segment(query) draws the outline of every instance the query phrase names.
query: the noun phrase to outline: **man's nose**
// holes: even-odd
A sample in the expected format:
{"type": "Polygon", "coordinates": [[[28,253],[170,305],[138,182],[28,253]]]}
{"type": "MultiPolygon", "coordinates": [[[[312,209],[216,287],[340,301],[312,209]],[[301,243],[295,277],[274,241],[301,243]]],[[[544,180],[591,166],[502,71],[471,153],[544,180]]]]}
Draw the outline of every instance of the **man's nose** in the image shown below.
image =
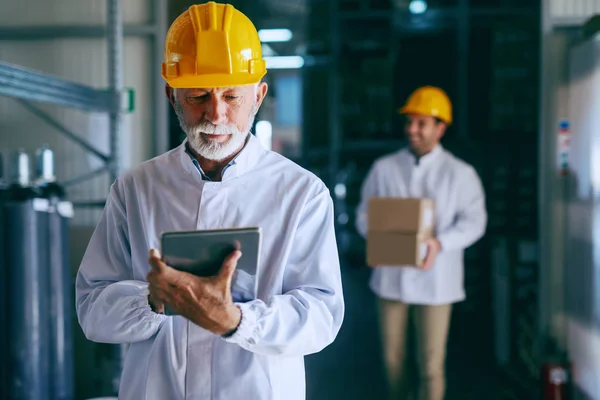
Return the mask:
{"type": "Polygon", "coordinates": [[[205,119],[215,125],[225,124],[226,120],[226,106],[225,102],[217,98],[212,98],[206,105],[204,116],[205,119]]]}
{"type": "Polygon", "coordinates": [[[407,123],[405,127],[405,132],[410,135],[415,135],[418,133],[417,124],[413,123],[407,123]]]}

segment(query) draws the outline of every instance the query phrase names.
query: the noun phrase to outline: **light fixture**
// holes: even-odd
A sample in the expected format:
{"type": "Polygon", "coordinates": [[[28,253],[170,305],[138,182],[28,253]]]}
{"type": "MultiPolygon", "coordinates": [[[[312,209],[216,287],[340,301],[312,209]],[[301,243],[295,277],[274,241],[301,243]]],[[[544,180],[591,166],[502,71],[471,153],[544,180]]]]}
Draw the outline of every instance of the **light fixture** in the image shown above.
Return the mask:
{"type": "Polygon", "coordinates": [[[261,42],[265,43],[274,42],[286,42],[292,40],[292,32],[288,29],[262,29],[258,31],[258,34],[261,42]]]}
{"type": "Polygon", "coordinates": [[[270,45],[266,44],[267,43],[262,43],[261,46],[262,50],[262,54],[264,57],[269,56],[276,56],[277,54],[270,45]]]}
{"type": "Polygon", "coordinates": [[[266,63],[266,69],[296,69],[300,68],[304,65],[304,61],[303,57],[299,56],[267,56],[263,57],[266,63]]]}
{"type": "Polygon", "coordinates": [[[409,4],[409,11],[413,14],[422,14],[426,11],[428,6],[426,1],[424,0],[412,0],[409,4]]]}
{"type": "Polygon", "coordinates": [[[346,190],[346,185],[342,183],[337,183],[334,188],[334,192],[337,198],[344,199],[346,196],[347,191],[346,190]]]}
{"type": "Polygon", "coordinates": [[[268,121],[262,120],[257,122],[255,128],[256,136],[259,141],[265,149],[270,150],[272,149],[272,124],[268,121]]]}

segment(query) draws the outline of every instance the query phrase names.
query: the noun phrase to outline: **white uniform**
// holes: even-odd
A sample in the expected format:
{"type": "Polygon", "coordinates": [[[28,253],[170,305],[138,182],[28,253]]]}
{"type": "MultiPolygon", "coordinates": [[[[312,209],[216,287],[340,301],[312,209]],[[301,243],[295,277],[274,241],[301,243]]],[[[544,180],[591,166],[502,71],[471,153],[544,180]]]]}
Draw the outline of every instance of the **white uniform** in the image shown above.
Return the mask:
{"type": "Polygon", "coordinates": [[[76,304],[79,321],[87,339],[107,343],[132,343],[126,357],[119,396],[123,400],[145,399],[152,400],[207,399],[292,400],[305,398],[305,376],[303,356],[320,351],[334,340],[342,323],[344,311],[339,261],[334,231],[332,201],[327,188],[317,177],[276,153],[266,151],[252,135],[245,148],[224,172],[222,182],[205,181],[186,153],[184,145],[149,161],[124,174],[112,185],[107,204],[80,266],[76,286],[76,304]],[[149,309],[147,282],[149,248],[158,248],[161,231],[236,227],[260,225],[263,231],[261,261],[255,282],[235,282],[252,300],[234,299],[243,312],[241,324],[233,336],[226,339],[205,330],[181,317],[155,314],[149,309]]]}
{"type": "Polygon", "coordinates": [[[375,293],[382,298],[404,302],[409,304],[436,305],[449,304],[465,299],[463,254],[465,249],[483,236],[487,221],[484,192],[479,178],[475,170],[469,165],[458,159],[439,145],[432,151],[418,160],[406,148],[379,159],[375,162],[363,184],[361,202],[357,209],[356,226],[361,235],[366,236],[367,230],[367,205],[370,197],[425,197],[435,200],[436,235],[442,246],[432,269],[425,271],[410,267],[379,267],[374,269],[371,276],[370,286],[375,293]]]}

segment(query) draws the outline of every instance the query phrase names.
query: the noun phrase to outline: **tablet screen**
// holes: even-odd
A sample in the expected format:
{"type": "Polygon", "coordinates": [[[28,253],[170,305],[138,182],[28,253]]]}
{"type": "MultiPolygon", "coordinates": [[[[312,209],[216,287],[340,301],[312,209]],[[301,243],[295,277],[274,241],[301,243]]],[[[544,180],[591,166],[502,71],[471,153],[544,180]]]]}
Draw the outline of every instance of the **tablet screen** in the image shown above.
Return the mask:
{"type": "Polygon", "coordinates": [[[232,282],[232,294],[234,301],[248,301],[255,298],[256,288],[256,278],[259,261],[260,249],[260,228],[252,227],[248,228],[237,228],[210,230],[164,232],[161,236],[161,252],[164,262],[173,268],[199,276],[206,277],[217,275],[225,259],[238,247],[242,252],[242,256],[238,261],[232,282]]]}

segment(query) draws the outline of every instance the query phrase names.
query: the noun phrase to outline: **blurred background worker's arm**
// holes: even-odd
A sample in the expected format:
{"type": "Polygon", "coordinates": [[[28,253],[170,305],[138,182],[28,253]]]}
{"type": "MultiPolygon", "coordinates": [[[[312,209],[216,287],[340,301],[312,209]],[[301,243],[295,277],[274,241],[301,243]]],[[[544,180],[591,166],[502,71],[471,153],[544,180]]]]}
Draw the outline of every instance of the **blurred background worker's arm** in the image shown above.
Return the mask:
{"type": "Polygon", "coordinates": [[[131,263],[131,254],[125,208],[117,180],[111,188],[104,212],[90,242],[81,264],[76,281],[76,309],[80,324],[88,340],[105,343],[133,343],[146,340],[158,332],[161,324],[169,317],[152,312],[149,304],[147,281],[134,280],[131,263]]]}
{"type": "Polygon", "coordinates": [[[452,225],[445,229],[437,232],[437,238],[441,245],[441,251],[458,250],[463,250],[473,244],[483,236],[485,232],[487,221],[487,214],[485,206],[485,194],[480,179],[475,170],[469,166],[461,171],[455,190],[457,190],[457,208],[452,225]]]}

